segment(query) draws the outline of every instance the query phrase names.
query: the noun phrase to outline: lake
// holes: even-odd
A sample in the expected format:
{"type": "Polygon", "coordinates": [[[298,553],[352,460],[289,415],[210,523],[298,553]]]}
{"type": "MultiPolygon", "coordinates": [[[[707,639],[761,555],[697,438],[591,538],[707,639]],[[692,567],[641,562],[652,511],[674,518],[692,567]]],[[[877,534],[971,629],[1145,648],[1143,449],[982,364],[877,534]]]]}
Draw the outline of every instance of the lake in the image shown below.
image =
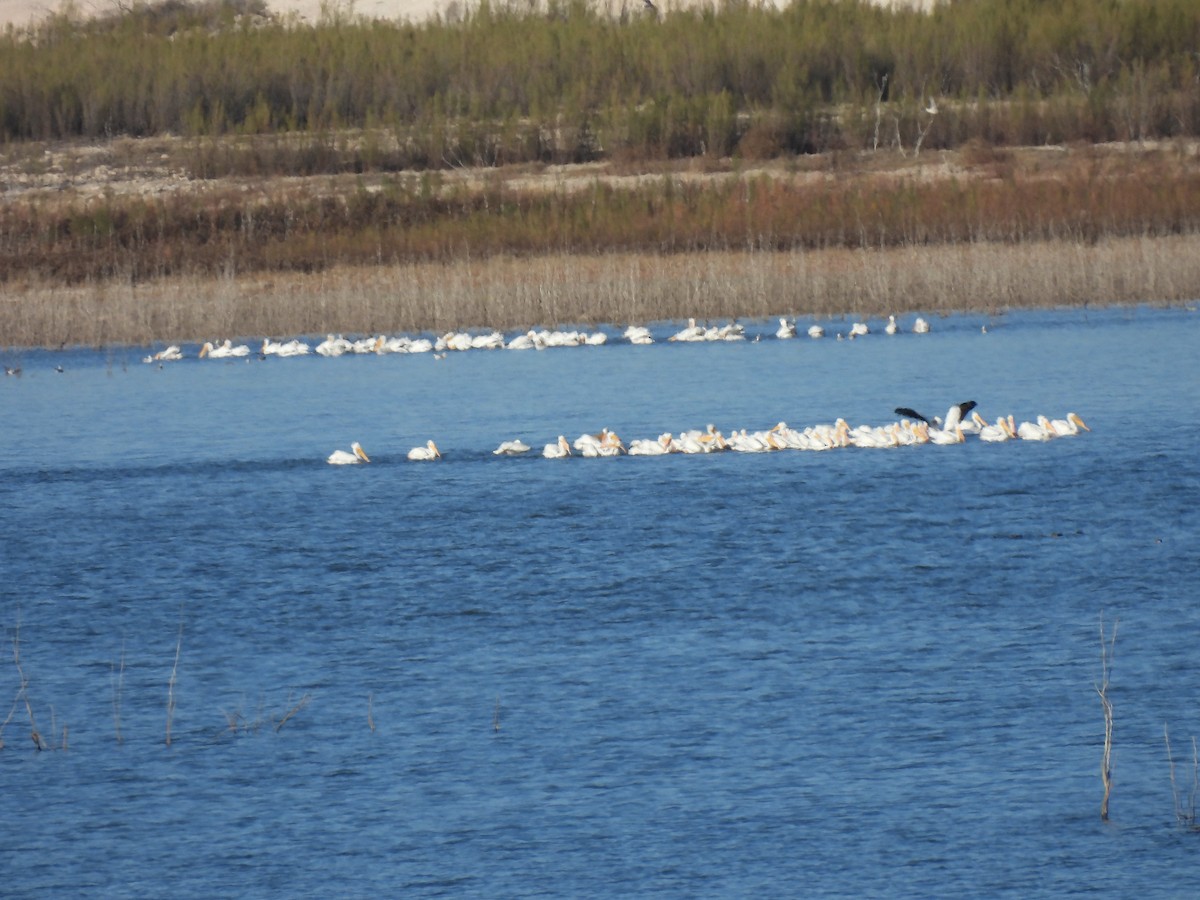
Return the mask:
{"type": "Polygon", "coordinates": [[[0,595],[0,733],[0,871],[6,896],[938,896],[1191,896],[1200,875],[1200,835],[1177,824],[1163,728],[1168,725],[1183,802],[1192,788],[1192,736],[1200,734],[1200,502],[1200,316],[1194,308],[1129,308],[933,318],[931,334],[834,338],[773,338],[776,322],[747,323],[746,342],[666,343],[679,323],[658,323],[653,346],[630,346],[613,327],[605,347],[324,358],[197,360],[144,365],[145,348],[6,353],[21,375],[0,379],[0,502],[4,511],[0,595]],[[686,429],[893,423],[898,405],[935,415],[966,399],[986,418],[1081,415],[1092,431],[1054,440],[869,449],[546,460],[541,445],[609,427],[627,441],[686,429]],[[1109,693],[1114,709],[1112,817],[1101,822],[1101,620],[1116,635],[1109,693]],[[330,467],[325,457],[360,440],[372,463],[330,467]],[[494,457],[498,443],[520,437],[536,449],[526,457],[494,457]],[[444,458],[419,464],[404,455],[433,438],[444,458]],[[34,749],[29,712],[48,750],[34,749]]]}

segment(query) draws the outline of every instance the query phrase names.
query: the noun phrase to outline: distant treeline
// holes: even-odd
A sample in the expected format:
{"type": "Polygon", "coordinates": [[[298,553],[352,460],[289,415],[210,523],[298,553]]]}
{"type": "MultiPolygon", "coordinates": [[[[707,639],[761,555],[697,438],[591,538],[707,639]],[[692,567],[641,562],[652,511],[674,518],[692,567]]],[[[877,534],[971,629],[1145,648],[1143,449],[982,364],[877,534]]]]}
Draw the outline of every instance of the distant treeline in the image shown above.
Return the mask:
{"type": "MultiPolygon", "coordinates": [[[[317,23],[268,16],[260,0],[169,1],[95,19],[64,12],[0,36],[0,142],[117,136],[321,133],[353,128],[388,138],[355,157],[355,166],[379,171],[532,161],[555,162],[741,155],[754,158],[805,152],[956,147],[970,140],[1013,145],[1194,136],[1200,133],[1200,4],[1192,0],[956,0],[924,12],[851,0],[796,0],[781,9],[732,0],[649,9],[639,0],[524,0],[472,3],[423,23],[369,20],[330,9],[317,23]]],[[[345,154],[314,160],[310,154],[277,154],[275,164],[315,167],[344,163],[345,154]]]]}

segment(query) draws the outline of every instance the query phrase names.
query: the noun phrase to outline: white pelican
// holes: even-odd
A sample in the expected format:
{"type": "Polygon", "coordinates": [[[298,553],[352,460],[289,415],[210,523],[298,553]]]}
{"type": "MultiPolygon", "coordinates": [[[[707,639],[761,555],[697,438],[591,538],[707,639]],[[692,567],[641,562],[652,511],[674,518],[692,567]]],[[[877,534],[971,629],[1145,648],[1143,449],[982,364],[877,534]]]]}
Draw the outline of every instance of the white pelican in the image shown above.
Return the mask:
{"type": "Polygon", "coordinates": [[[351,451],[340,450],[335,450],[327,459],[328,463],[334,465],[357,464],[361,462],[370,462],[369,458],[359,443],[356,441],[351,444],[351,451]]]}
{"type": "Polygon", "coordinates": [[[1017,429],[1017,435],[1021,440],[1040,441],[1048,441],[1058,436],[1053,429],[1049,420],[1043,415],[1038,415],[1036,423],[1027,421],[1021,423],[1017,429]]]}
{"type": "Polygon", "coordinates": [[[648,328],[641,326],[637,326],[629,325],[622,335],[631,343],[641,345],[650,344],[654,342],[653,338],[648,328]]]}
{"type": "Polygon", "coordinates": [[[1051,420],[1050,425],[1058,436],[1073,436],[1078,434],[1081,428],[1086,431],[1091,430],[1075,412],[1068,412],[1065,419],[1057,419],[1051,420]]]}
{"type": "Polygon", "coordinates": [[[695,342],[705,340],[706,334],[706,329],[696,324],[695,318],[689,318],[687,327],[667,339],[672,342],[695,342]]]}
{"type": "Polygon", "coordinates": [[[850,339],[852,339],[858,336],[864,336],[870,333],[868,325],[864,322],[856,322],[851,325],[849,332],[850,339]]]}
{"type": "Polygon", "coordinates": [[[1006,442],[1015,436],[1010,428],[1010,424],[1004,416],[999,416],[994,424],[989,424],[974,411],[971,416],[979,426],[978,436],[981,441],[988,442],[1006,442]]]}
{"type": "Polygon", "coordinates": [[[533,338],[531,336],[532,332],[518,335],[513,338],[505,345],[506,349],[513,350],[523,350],[534,349],[535,345],[533,338]]]}
{"type": "Polygon", "coordinates": [[[780,325],[775,334],[776,338],[781,339],[788,339],[796,337],[796,326],[794,321],[789,323],[786,318],[780,317],[779,320],[780,325]]]}
{"type": "Polygon", "coordinates": [[[149,363],[167,361],[176,361],[183,358],[180,348],[176,345],[171,345],[166,348],[152,355],[145,357],[143,363],[149,363]]]}
{"type": "Polygon", "coordinates": [[[952,428],[938,429],[930,428],[926,425],[928,432],[929,442],[940,445],[964,443],[965,440],[961,426],[956,423],[952,428]]]}
{"type": "Polygon", "coordinates": [[[631,441],[628,451],[628,455],[635,456],[665,455],[676,451],[671,433],[665,432],[656,439],[638,439],[631,441]]]}
{"type": "Polygon", "coordinates": [[[543,451],[543,456],[548,459],[566,458],[572,455],[570,446],[563,435],[559,435],[555,443],[546,444],[543,451]]]}
{"type": "Polygon", "coordinates": [[[823,337],[825,333],[823,327],[818,324],[812,324],[807,331],[809,337],[815,339],[823,337]]]}
{"type": "Polygon", "coordinates": [[[424,446],[411,449],[407,455],[408,460],[423,461],[441,459],[441,454],[433,440],[428,440],[424,446]]]}
{"type": "Polygon", "coordinates": [[[306,354],[311,351],[308,345],[298,340],[293,340],[285,343],[272,341],[268,338],[264,338],[261,351],[263,356],[273,355],[287,357],[306,354]]]}
{"type": "Polygon", "coordinates": [[[923,317],[918,317],[915,322],[913,328],[913,333],[920,334],[924,334],[930,331],[929,323],[923,317]]]}
{"type": "Polygon", "coordinates": [[[493,455],[519,455],[527,452],[532,448],[519,439],[511,441],[505,441],[500,444],[498,448],[493,451],[493,455]]]}
{"type": "Polygon", "coordinates": [[[889,315],[888,322],[885,327],[886,334],[891,335],[896,335],[898,328],[894,315],[889,315]]]}
{"type": "Polygon", "coordinates": [[[606,344],[607,340],[607,335],[603,332],[598,331],[585,336],[583,343],[588,346],[600,346],[606,344]]]}
{"type": "Polygon", "coordinates": [[[352,349],[352,343],[340,336],[329,334],[326,340],[319,343],[315,349],[316,354],[328,357],[334,357],[342,355],[352,349]]]}
{"type": "Polygon", "coordinates": [[[233,346],[231,340],[227,339],[219,346],[214,346],[212,342],[207,342],[203,345],[199,354],[200,358],[207,356],[214,359],[221,358],[243,357],[249,355],[249,347],[245,345],[233,346]]]}

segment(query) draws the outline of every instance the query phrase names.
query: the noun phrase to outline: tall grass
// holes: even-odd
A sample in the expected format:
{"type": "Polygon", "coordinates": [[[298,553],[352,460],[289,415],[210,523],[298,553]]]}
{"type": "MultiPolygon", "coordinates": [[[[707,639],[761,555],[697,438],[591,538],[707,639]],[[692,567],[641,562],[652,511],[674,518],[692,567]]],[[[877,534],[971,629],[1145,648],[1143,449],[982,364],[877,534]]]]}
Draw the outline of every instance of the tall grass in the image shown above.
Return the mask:
{"type": "Polygon", "coordinates": [[[7,294],[0,304],[0,333],[10,345],[32,346],[142,344],[157,340],[205,340],[215,336],[274,337],[335,332],[351,334],[443,332],[453,328],[480,327],[523,330],[534,325],[641,323],[684,318],[723,319],[732,317],[878,315],[916,310],[937,314],[968,310],[997,313],[1008,309],[1139,302],[1177,302],[1200,297],[1200,233],[1157,238],[1138,237],[1012,244],[974,242],[946,245],[774,252],[749,251],[664,255],[648,253],[558,254],[528,258],[504,256],[453,265],[416,262],[365,267],[338,266],[310,275],[289,274],[239,279],[175,278],[144,284],[98,282],[70,287],[31,283],[18,295],[7,294]]]}

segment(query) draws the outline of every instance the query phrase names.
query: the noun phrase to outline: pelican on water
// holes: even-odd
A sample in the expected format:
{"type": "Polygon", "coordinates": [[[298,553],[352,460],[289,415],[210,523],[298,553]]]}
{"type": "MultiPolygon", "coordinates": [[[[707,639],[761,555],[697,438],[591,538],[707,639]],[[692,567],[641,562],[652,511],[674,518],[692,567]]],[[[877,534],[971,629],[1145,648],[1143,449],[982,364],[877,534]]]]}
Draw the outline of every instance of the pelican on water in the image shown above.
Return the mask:
{"type": "Polygon", "coordinates": [[[569,444],[563,435],[559,435],[556,442],[552,443],[546,444],[543,451],[543,457],[550,459],[566,458],[572,455],[571,448],[569,444]]]}
{"type": "Polygon", "coordinates": [[[1080,429],[1087,431],[1091,430],[1075,412],[1068,412],[1065,419],[1055,419],[1050,421],[1050,425],[1054,432],[1059,436],[1073,436],[1078,434],[1080,429]]]}
{"type": "Polygon", "coordinates": [[[511,441],[505,441],[500,444],[498,448],[493,451],[493,455],[519,455],[527,452],[532,448],[519,439],[511,441]]]}
{"type": "Polygon", "coordinates": [[[818,324],[812,324],[807,331],[809,337],[815,339],[823,337],[825,333],[823,327],[818,324]]]}
{"type": "Polygon", "coordinates": [[[898,328],[894,315],[889,315],[888,322],[885,327],[885,333],[889,335],[896,335],[898,328]]]}
{"type": "Polygon", "coordinates": [[[914,323],[913,332],[917,334],[924,334],[930,331],[929,323],[923,317],[918,317],[914,323]]]}
{"type": "Polygon", "coordinates": [[[424,446],[412,448],[407,455],[408,460],[423,461],[441,459],[441,454],[433,440],[428,440],[424,446]]]}
{"type": "Polygon", "coordinates": [[[796,326],[794,322],[788,322],[787,318],[779,317],[780,326],[774,335],[780,339],[789,339],[797,336],[796,326]]]}
{"type": "Polygon", "coordinates": [[[351,451],[340,450],[336,450],[328,457],[327,462],[334,465],[357,464],[363,462],[370,462],[369,458],[359,443],[356,441],[351,444],[351,451]]]}
{"type": "Polygon", "coordinates": [[[243,357],[249,355],[250,351],[248,345],[233,346],[231,340],[227,339],[221,344],[216,346],[211,342],[205,342],[199,353],[200,358],[207,356],[214,359],[221,358],[243,357]]]}

